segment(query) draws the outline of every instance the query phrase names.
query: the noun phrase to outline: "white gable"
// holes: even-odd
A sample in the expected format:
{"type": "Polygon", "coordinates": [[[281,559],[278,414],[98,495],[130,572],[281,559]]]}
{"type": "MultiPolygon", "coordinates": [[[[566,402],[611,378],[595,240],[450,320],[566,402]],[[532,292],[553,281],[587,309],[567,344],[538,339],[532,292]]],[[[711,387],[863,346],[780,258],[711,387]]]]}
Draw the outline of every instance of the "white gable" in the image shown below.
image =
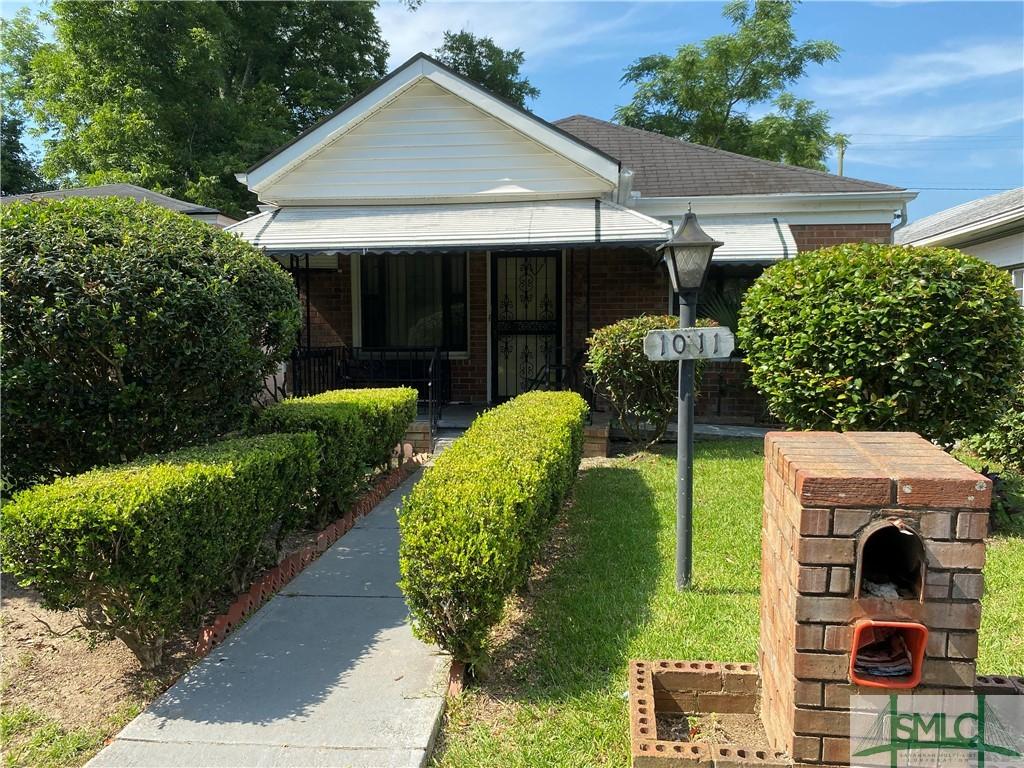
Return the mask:
{"type": "Polygon", "coordinates": [[[619,175],[617,163],[529,115],[515,109],[424,59],[405,66],[371,93],[248,172],[246,181],[263,201],[283,205],[401,201],[436,202],[600,197],[614,189],[619,175]]]}

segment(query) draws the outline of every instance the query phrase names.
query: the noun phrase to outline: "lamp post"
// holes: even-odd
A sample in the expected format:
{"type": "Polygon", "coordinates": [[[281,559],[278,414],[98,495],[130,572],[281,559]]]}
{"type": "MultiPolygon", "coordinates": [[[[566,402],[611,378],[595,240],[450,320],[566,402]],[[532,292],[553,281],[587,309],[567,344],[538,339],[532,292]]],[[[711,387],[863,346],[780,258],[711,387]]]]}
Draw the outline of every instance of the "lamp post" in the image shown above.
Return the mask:
{"type": "MultiPolygon", "coordinates": [[[[679,359],[677,417],[677,451],[676,588],[680,590],[690,585],[692,569],[693,418],[694,411],[693,396],[695,359],[679,359]]],[[[698,295],[705,282],[714,250],[724,244],[708,236],[700,227],[695,214],[688,210],[680,226],[669,240],[658,247],[657,251],[667,269],[672,288],[679,298],[679,329],[692,328],[695,324],[698,295]]]]}

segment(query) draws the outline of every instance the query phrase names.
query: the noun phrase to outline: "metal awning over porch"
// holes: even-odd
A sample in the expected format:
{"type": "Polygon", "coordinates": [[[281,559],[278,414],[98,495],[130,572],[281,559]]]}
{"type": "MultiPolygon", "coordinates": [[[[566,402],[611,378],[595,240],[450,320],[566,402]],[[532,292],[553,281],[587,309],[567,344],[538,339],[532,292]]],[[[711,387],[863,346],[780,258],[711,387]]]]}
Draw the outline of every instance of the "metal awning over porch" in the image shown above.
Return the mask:
{"type": "Polygon", "coordinates": [[[700,224],[707,234],[724,244],[714,251],[713,263],[764,264],[796,256],[798,249],[789,225],[778,218],[765,215],[729,216],[701,215],[700,224]]]}
{"type": "Polygon", "coordinates": [[[283,208],[254,216],[227,229],[272,253],[393,253],[435,250],[505,249],[608,245],[654,246],[664,241],[669,233],[669,224],[605,200],[587,199],[387,206],[328,206],[283,208]]]}

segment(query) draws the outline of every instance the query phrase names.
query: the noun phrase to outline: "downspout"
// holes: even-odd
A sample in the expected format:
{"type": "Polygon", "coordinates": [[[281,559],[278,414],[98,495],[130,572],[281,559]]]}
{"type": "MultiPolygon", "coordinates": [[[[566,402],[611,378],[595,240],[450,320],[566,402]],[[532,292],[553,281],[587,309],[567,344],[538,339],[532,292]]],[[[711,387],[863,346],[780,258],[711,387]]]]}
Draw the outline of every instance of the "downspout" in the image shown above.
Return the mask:
{"type": "Polygon", "coordinates": [[[901,205],[900,214],[900,223],[891,229],[891,232],[895,232],[905,226],[908,222],[908,204],[905,200],[901,205]]]}

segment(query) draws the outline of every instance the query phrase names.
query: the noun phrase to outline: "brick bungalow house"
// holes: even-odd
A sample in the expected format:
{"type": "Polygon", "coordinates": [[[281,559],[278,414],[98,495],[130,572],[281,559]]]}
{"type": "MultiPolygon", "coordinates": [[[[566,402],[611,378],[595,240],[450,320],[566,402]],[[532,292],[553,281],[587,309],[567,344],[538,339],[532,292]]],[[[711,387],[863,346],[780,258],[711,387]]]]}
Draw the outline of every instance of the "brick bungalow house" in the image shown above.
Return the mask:
{"type": "MultiPolygon", "coordinates": [[[[420,53],[366,92],[237,177],[263,202],[260,213],[228,229],[264,249],[293,272],[306,314],[299,351],[289,372],[294,391],[304,392],[338,386],[405,381],[424,387],[431,380],[438,400],[493,403],[538,386],[584,386],[580,368],[589,331],[627,316],[667,311],[671,300],[666,273],[652,256],[691,203],[707,233],[726,244],[715,253],[709,291],[740,291],[770,263],[819,246],[855,240],[890,242],[894,217],[915,195],[907,190],[746,157],[579,115],[549,123],[499,98],[420,53]]],[[[761,417],[761,405],[746,386],[741,362],[716,364],[706,376],[701,415],[707,420],[749,422],[761,417]]]]}

